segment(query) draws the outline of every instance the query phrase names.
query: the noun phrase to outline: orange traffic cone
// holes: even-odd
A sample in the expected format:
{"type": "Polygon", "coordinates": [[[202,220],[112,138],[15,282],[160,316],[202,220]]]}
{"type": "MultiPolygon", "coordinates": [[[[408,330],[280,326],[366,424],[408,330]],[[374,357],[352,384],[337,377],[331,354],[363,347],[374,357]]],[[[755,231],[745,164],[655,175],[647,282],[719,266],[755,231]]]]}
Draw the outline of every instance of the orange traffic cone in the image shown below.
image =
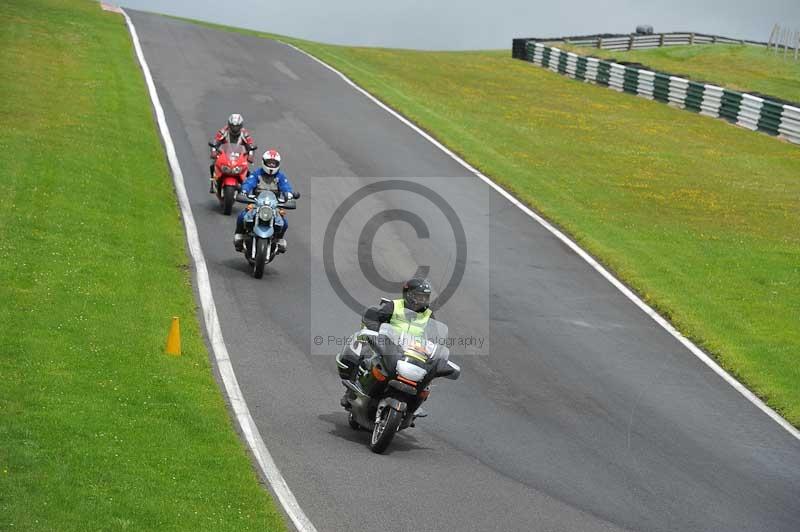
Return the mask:
{"type": "Polygon", "coordinates": [[[179,356],[181,355],[181,347],[180,332],[179,317],[175,316],[172,320],[166,344],[166,353],[170,355],[179,356]]]}

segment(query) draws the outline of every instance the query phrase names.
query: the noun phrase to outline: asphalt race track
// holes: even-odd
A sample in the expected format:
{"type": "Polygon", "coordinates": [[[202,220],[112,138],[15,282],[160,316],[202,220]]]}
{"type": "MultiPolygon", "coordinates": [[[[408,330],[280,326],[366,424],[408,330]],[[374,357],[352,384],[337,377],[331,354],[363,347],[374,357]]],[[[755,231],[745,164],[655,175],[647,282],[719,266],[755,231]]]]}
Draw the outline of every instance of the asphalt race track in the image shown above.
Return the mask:
{"type": "Polygon", "coordinates": [[[199,27],[155,15],[130,12],[155,80],[177,151],[207,262],[224,335],[241,388],[265,442],[306,514],[319,530],[505,530],[800,531],[800,443],[703,364],[556,238],[437,148],[318,63],[283,44],[199,27]],[[343,390],[336,375],[333,345],[314,346],[312,336],[352,333],[360,318],[334,295],[323,272],[325,261],[334,258],[342,284],[362,302],[376,302],[382,291],[364,282],[355,251],[369,212],[396,211],[411,205],[430,231],[421,238],[408,223],[394,220],[378,228],[371,252],[380,276],[397,281],[427,263],[436,284],[459,264],[467,268],[456,295],[437,314],[457,335],[488,334],[488,354],[453,356],[464,370],[461,381],[440,380],[425,407],[432,415],[397,436],[385,456],[372,455],[367,446],[368,433],[352,431],[338,402],[343,390]],[[284,169],[302,195],[297,211],[290,213],[289,252],[267,267],[263,280],[252,279],[243,256],[234,253],[231,241],[235,218],[223,216],[208,191],[208,139],[232,111],[242,113],[260,148],[276,146],[284,156],[284,169]],[[464,224],[467,259],[459,260],[453,250],[437,252],[438,242],[453,238],[443,216],[422,199],[400,190],[369,199],[344,218],[337,234],[335,257],[323,257],[322,244],[330,213],[352,193],[375,178],[407,178],[443,196],[464,224]]]}

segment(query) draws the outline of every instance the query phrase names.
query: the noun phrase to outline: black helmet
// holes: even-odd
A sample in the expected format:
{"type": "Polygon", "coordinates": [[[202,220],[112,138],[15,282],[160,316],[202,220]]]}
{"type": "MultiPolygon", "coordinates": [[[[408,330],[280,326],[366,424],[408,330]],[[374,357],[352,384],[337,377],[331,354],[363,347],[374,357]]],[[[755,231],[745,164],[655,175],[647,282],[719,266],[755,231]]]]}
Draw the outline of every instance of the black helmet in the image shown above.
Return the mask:
{"type": "Polygon", "coordinates": [[[412,278],[404,283],[403,288],[403,297],[407,308],[416,312],[422,312],[426,310],[430,303],[432,288],[430,281],[424,278],[412,278]]]}

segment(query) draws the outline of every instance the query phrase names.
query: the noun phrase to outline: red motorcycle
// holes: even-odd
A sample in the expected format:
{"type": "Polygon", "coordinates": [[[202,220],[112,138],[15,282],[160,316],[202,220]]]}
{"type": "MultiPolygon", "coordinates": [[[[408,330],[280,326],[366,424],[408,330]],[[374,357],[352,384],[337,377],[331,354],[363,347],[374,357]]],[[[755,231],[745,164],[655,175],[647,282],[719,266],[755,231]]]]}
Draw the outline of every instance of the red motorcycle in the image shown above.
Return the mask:
{"type": "Polygon", "coordinates": [[[217,150],[214,166],[214,177],[216,193],[225,215],[230,215],[235,197],[242,184],[247,179],[249,170],[247,149],[244,145],[227,143],[220,146],[217,150]]]}

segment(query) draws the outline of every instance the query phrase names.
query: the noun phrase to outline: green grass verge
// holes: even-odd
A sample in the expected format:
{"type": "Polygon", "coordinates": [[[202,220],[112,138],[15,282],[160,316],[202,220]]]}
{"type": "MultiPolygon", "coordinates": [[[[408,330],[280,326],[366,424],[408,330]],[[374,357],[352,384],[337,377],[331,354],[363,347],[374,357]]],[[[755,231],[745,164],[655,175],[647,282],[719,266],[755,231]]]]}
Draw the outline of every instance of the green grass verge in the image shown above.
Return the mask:
{"type": "Polygon", "coordinates": [[[685,77],[697,81],[703,81],[745,92],[756,92],[800,103],[800,60],[794,62],[792,53],[785,59],[782,51],[777,55],[762,47],[747,45],[704,45],[665,47],[625,52],[615,52],[584,47],[580,47],[558,44],[559,48],[566,49],[584,55],[593,55],[607,59],[641,63],[657,70],[685,77]]]}
{"type": "Polygon", "coordinates": [[[5,179],[0,201],[0,469],[0,530],[284,530],[283,520],[257,476],[233,427],[212,371],[197,320],[181,219],[140,71],[121,15],[102,12],[96,0],[11,0],[0,3],[0,116],[4,117],[0,146],[0,173],[5,179]],[[167,357],[162,352],[172,315],[182,316],[183,357],[167,357]]]}
{"type": "MultiPolygon", "coordinates": [[[[475,166],[559,225],[627,282],[648,302],[795,425],[800,425],[800,326],[800,149],[779,140],[647,100],[571,80],[509,57],[509,52],[428,52],[333,46],[277,36],[300,47],[332,65],[428,131],[475,166]]],[[[229,28],[249,35],[276,36],[229,28]]]]}

